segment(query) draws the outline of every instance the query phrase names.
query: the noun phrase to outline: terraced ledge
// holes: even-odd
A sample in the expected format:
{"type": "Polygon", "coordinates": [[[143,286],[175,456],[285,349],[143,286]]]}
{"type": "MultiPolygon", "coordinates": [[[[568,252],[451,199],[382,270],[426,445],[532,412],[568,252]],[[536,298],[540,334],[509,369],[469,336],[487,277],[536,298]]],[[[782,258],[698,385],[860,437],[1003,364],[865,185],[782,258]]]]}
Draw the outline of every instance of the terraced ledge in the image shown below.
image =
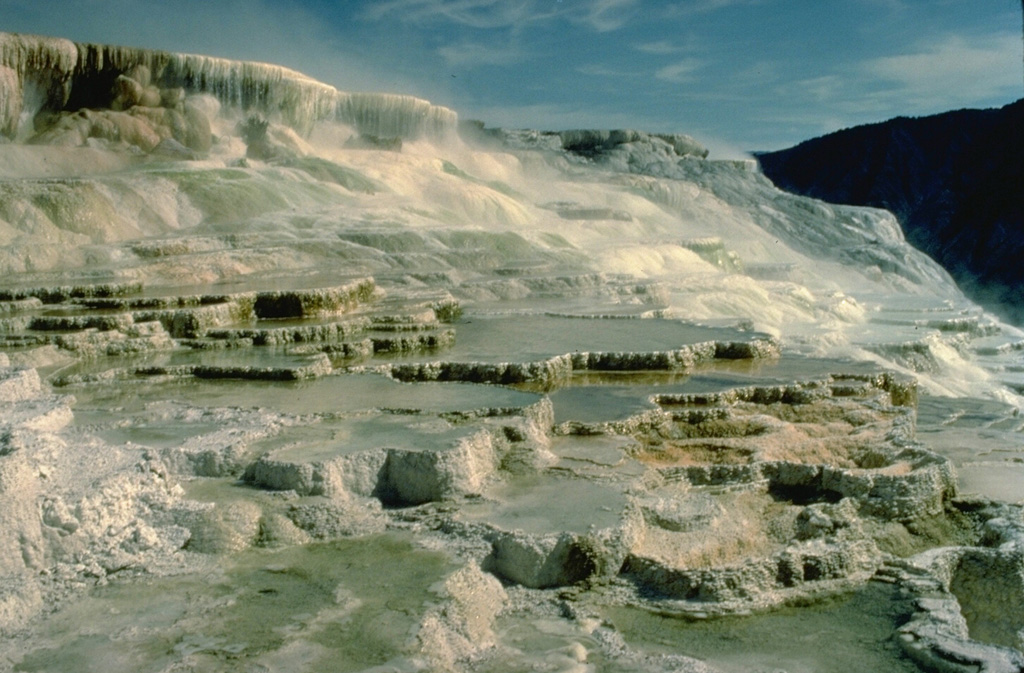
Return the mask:
{"type": "Polygon", "coordinates": [[[330,360],[325,354],[318,354],[306,357],[296,357],[294,364],[277,366],[195,364],[161,365],[113,368],[94,373],[77,373],[61,374],[51,377],[50,383],[56,387],[61,387],[94,383],[107,383],[152,378],[184,379],[188,378],[278,381],[296,381],[316,378],[331,374],[333,370],[330,360]]]}
{"type": "Polygon", "coordinates": [[[384,447],[308,462],[297,462],[272,454],[263,456],[246,470],[245,481],[270,490],[290,490],[300,495],[321,495],[343,500],[352,496],[373,497],[390,506],[412,506],[477,492],[485,479],[492,476],[498,465],[497,436],[484,431],[476,431],[454,440],[445,448],[428,451],[384,447]]]}
{"type": "Polygon", "coordinates": [[[138,311],[133,314],[140,321],[159,321],[174,338],[187,339],[201,337],[211,328],[248,321],[253,318],[251,297],[234,297],[225,302],[186,308],[147,310],[138,311]]]}
{"type": "Polygon", "coordinates": [[[157,376],[180,377],[191,376],[203,379],[226,379],[280,381],[290,381],[314,378],[330,374],[332,369],[329,359],[325,356],[310,358],[308,363],[287,367],[235,366],[198,365],[138,368],[134,370],[135,376],[157,376]]]}
{"type": "MultiPolygon", "coordinates": [[[[891,549],[914,546],[918,530],[955,528],[956,481],[950,463],[915,441],[916,382],[892,373],[829,376],[783,385],[747,385],[710,393],[662,393],[631,402],[615,420],[555,423],[554,403],[540,392],[574,384],[574,373],[611,372],[617,384],[648,379],[646,372],[690,373],[723,361],[776,359],[781,346],[772,338],[706,340],[739,332],[704,332],[675,323],[638,322],[639,330],[607,329],[576,352],[557,353],[575,338],[574,327],[549,316],[513,317],[505,323],[474,319],[446,328],[437,309],[410,301],[366,308],[380,294],[369,278],[332,288],[293,292],[255,292],[161,298],[84,296],[54,308],[33,299],[12,300],[2,319],[4,343],[55,346],[78,357],[74,369],[53,378],[53,385],[197,379],[319,381],[293,386],[256,386],[259,395],[306,395],[302,415],[257,406],[219,410],[226,423],[169,445],[143,446],[142,453],[164,476],[241,478],[272,501],[291,503],[272,512],[254,501],[203,506],[175,515],[190,552],[215,553],[246,548],[261,536],[297,541],[379,532],[393,524],[423,526],[449,542],[473,549],[473,564],[523,591],[596,587],[662,613],[694,617],[743,613],[847,590],[881,576],[920,592],[918,613],[899,633],[910,657],[938,670],[1018,671],[1021,624],[1005,617],[1024,599],[1024,563],[1012,524],[987,523],[988,546],[945,548],[901,562],[891,549]],[[341,401],[351,374],[368,371],[389,375],[350,390],[392,390],[395,409],[341,401]],[[160,350],[169,351],[143,365],[121,362],[112,368],[88,359],[160,350]],[[511,340],[526,361],[459,361],[458,330],[466,357],[499,359],[511,340]],[[455,348],[451,360],[401,361],[402,356],[440,348],[455,348]],[[334,370],[339,359],[377,355],[395,360],[334,370]],[[320,387],[331,392],[332,405],[306,414],[320,387]],[[526,390],[493,387],[466,390],[457,383],[516,385],[526,390]],[[563,503],[538,516],[534,503],[563,503]],[[696,342],[663,351],[650,348],[688,340],[696,342]],[[576,447],[564,455],[553,448],[563,441],[576,447]],[[404,386],[409,382],[445,382],[453,385],[404,386]]],[[[40,396],[41,384],[35,370],[9,371],[0,382],[0,400],[40,396]]],[[[66,401],[46,409],[20,405],[40,427],[63,427],[71,418],[66,401]]],[[[121,438],[147,437],[147,422],[162,412],[150,407],[121,438]]],[[[52,504],[46,525],[73,529],[76,519],[52,504]]]]}
{"type": "Polygon", "coordinates": [[[56,385],[157,375],[214,378],[292,380],[328,374],[331,367],[319,356],[366,357],[375,353],[405,353],[446,347],[455,337],[448,331],[427,331],[440,326],[436,312],[430,308],[388,316],[358,317],[330,321],[331,317],[349,312],[383,296],[371,278],[360,278],[334,287],[275,291],[251,291],[228,294],[141,295],[142,287],[136,284],[74,285],[1,291],[0,295],[9,298],[0,304],[0,347],[17,351],[21,359],[29,363],[53,361],[53,355],[42,353],[46,349],[60,349],[59,357],[84,362],[185,348],[201,351],[317,343],[337,346],[298,354],[318,357],[297,367],[265,367],[255,362],[230,367],[197,365],[192,367],[176,366],[167,370],[116,367],[106,372],[63,374],[55,378],[56,385]],[[378,322],[386,331],[374,339],[364,336],[361,342],[345,343],[350,337],[365,333],[378,322]],[[396,331],[390,327],[423,328],[415,336],[396,331]],[[305,321],[305,324],[283,324],[287,321],[305,321]]]}
{"type": "Polygon", "coordinates": [[[247,292],[218,296],[201,296],[185,300],[189,306],[182,308],[164,308],[140,312],[143,319],[161,321],[172,335],[178,338],[195,338],[203,335],[210,329],[227,325],[245,323],[256,320],[320,318],[343,314],[378,297],[380,292],[370,277],[334,287],[303,290],[247,292]]]}
{"type": "Polygon", "coordinates": [[[125,297],[141,293],[143,288],[142,283],[128,282],[113,282],[97,284],[79,284],[8,289],[0,289],[0,301],[15,301],[35,298],[46,304],[57,304],[67,302],[74,299],[84,299],[125,297]]]}
{"type": "Polygon", "coordinates": [[[261,319],[315,317],[344,313],[362,304],[368,303],[378,297],[381,293],[372,278],[364,278],[341,286],[308,290],[268,291],[255,293],[253,307],[254,316],[261,319]]]}
{"type": "Polygon", "coordinates": [[[374,354],[406,354],[443,349],[453,347],[456,341],[456,330],[448,329],[434,333],[422,334],[371,337],[370,340],[374,354]]]}
{"type": "Polygon", "coordinates": [[[888,393],[890,405],[901,407],[916,407],[918,399],[917,381],[912,377],[890,372],[882,372],[875,374],[834,374],[822,379],[775,386],[741,386],[717,393],[675,394],[656,395],[652,400],[661,406],[702,408],[733,405],[739,403],[768,404],[805,404],[832,397],[866,397],[881,391],[888,393]]]}
{"type": "Polygon", "coordinates": [[[402,381],[458,381],[503,384],[532,384],[545,388],[552,388],[567,381],[574,371],[614,371],[619,372],[664,371],[683,372],[716,360],[753,359],[777,357],[781,351],[778,342],[770,338],[757,338],[747,342],[702,342],[671,350],[647,352],[580,352],[557,355],[544,360],[529,362],[502,362],[496,363],[440,361],[425,363],[398,363],[386,366],[384,370],[395,379],[402,381]]]}
{"type": "MultiPolygon", "coordinates": [[[[982,503],[983,534],[980,547],[963,546],[938,548],[886,568],[881,572],[890,581],[895,581],[914,597],[917,611],[899,631],[899,643],[908,656],[927,669],[949,673],[1016,673],[1024,669],[1024,617],[1019,609],[1024,599],[1024,520],[1020,506],[982,503]]],[[[971,510],[978,503],[966,503],[971,510]]]]}
{"type": "MultiPolygon", "coordinates": [[[[658,596],[664,611],[684,613],[728,613],[766,607],[797,597],[839,591],[868,580],[881,567],[887,531],[913,527],[921,520],[944,520],[948,504],[956,495],[956,481],[950,463],[914,441],[914,382],[891,374],[843,376],[783,386],[746,386],[712,394],[655,395],[650,399],[660,407],[621,421],[590,424],[563,423],[554,432],[584,436],[627,434],[637,440],[628,454],[649,468],[643,487],[633,490],[618,537],[628,541],[618,572],[644,596],[658,596]]],[[[578,575],[579,555],[569,559],[570,538],[518,536],[500,539],[511,550],[495,551],[495,558],[518,558],[531,551],[535,573],[517,581],[545,583],[578,575]],[[575,568],[551,569],[556,557],[575,568]]]]}
{"type": "Polygon", "coordinates": [[[20,348],[57,347],[79,358],[87,359],[105,356],[114,357],[172,349],[177,345],[159,322],[130,322],[122,329],[101,330],[93,327],[67,332],[46,332],[31,334],[9,334],[0,338],[0,346],[11,348],[20,348]]]}
{"type": "Polygon", "coordinates": [[[623,573],[648,591],[667,599],[674,599],[676,608],[682,613],[732,612],[767,607],[784,600],[784,594],[803,595],[840,591],[870,579],[878,567],[877,548],[867,540],[837,542],[813,541],[793,544],[770,556],[711,568],[682,568],[654,559],[631,554],[624,563],[623,573]]]}
{"type": "Polygon", "coordinates": [[[26,328],[39,331],[71,331],[93,329],[106,331],[115,330],[125,330],[134,324],[134,318],[129,314],[99,315],[87,315],[57,316],[47,315],[31,317],[26,328]]]}
{"type": "Polygon", "coordinates": [[[571,356],[563,355],[536,362],[516,363],[446,362],[414,363],[396,363],[382,366],[377,369],[388,374],[397,380],[407,382],[441,381],[446,382],[463,382],[501,384],[534,384],[544,388],[551,388],[569,379],[572,372],[571,356]]]}
{"type": "Polygon", "coordinates": [[[29,298],[13,300],[0,300],[0,316],[11,315],[37,310],[43,306],[42,301],[35,297],[29,297],[29,298]]]}
{"type": "Polygon", "coordinates": [[[492,550],[482,563],[484,569],[507,580],[527,587],[540,589],[569,586],[584,581],[606,580],[617,575],[623,566],[631,540],[631,534],[636,534],[636,528],[625,523],[620,526],[596,530],[585,534],[565,532],[542,535],[531,535],[519,530],[508,531],[496,529],[488,535],[492,550]]]}
{"type": "Polygon", "coordinates": [[[253,485],[273,490],[293,491],[300,496],[326,496],[339,501],[354,498],[376,498],[389,507],[406,507],[480,493],[485,483],[495,478],[504,461],[511,453],[543,451],[543,441],[537,442],[551,422],[551,402],[543,398],[536,403],[522,408],[489,408],[435,416],[411,412],[379,412],[339,421],[350,441],[321,444],[291,444],[262,455],[246,469],[244,479],[253,485]],[[403,439],[396,440],[396,429],[403,439]]]}
{"type": "Polygon", "coordinates": [[[142,296],[142,285],[67,286],[0,291],[0,301],[7,302],[8,313],[26,313],[50,305],[78,311],[71,315],[28,315],[5,319],[9,322],[0,331],[12,332],[28,330],[50,331],[87,329],[118,330],[137,322],[159,321],[173,337],[185,339],[202,336],[210,329],[227,325],[274,319],[316,319],[343,314],[379,298],[382,294],[372,278],[361,278],[333,287],[295,290],[253,291],[225,294],[172,295],[159,297],[142,296]]]}
{"type": "Polygon", "coordinates": [[[249,340],[255,345],[283,345],[295,343],[327,343],[341,341],[362,333],[369,329],[371,324],[368,318],[362,317],[343,321],[304,325],[297,325],[278,327],[270,326],[255,328],[227,328],[206,330],[205,336],[211,339],[232,341],[249,340]]]}

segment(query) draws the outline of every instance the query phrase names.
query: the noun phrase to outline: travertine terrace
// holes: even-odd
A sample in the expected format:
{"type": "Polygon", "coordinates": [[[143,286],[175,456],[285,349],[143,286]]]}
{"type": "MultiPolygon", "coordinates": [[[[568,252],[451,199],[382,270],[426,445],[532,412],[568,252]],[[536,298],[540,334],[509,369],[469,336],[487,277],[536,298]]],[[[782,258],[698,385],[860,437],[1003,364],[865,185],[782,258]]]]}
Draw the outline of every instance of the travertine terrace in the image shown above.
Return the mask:
{"type": "Polygon", "coordinates": [[[772,641],[791,642],[786,670],[1020,671],[1024,666],[1024,531],[1019,409],[1021,334],[967,302],[941,268],[909,246],[889,213],[822,203],[777,191],[750,162],[715,161],[693,137],[632,131],[510,131],[459,120],[454,112],[411,97],[343,92],[277,66],[0,33],[0,485],[0,670],[210,671],[217,670],[683,671],[774,670],[772,641]],[[832,614],[834,652],[798,645],[785,620],[819,610],[832,614]],[[726,651],[732,625],[771,636],[739,653],[726,651]]]}

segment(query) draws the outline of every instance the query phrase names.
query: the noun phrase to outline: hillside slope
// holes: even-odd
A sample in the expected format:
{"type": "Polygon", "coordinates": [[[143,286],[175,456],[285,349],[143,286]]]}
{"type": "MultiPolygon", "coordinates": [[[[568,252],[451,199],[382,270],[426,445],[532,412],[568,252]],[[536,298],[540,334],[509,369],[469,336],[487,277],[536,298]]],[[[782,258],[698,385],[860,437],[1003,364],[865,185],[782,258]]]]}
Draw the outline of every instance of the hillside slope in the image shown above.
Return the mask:
{"type": "Polygon", "coordinates": [[[1024,318],[1024,300],[1018,291],[1024,279],[1024,267],[1018,262],[1024,249],[1024,124],[1024,100],[999,109],[954,111],[922,118],[897,118],[881,123],[852,128],[807,141],[792,148],[757,155],[765,174],[783,189],[837,203],[874,206],[891,210],[903,225],[908,241],[940,262],[971,297],[1019,324],[1024,318]]]}

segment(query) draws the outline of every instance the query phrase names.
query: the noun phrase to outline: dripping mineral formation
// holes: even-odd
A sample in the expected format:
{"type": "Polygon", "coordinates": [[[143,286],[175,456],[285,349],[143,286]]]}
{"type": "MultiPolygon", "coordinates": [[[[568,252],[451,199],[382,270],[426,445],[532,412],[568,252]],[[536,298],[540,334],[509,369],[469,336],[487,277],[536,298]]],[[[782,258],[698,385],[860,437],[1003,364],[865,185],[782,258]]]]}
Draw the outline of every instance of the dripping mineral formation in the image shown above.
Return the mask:
{"type": "Polygon", "coordinates": [[[0,487],[0,670],[185,671],[189,670],[620,671],[857,670],[1019,671],[1024,664],[1024,541],[1020,401],[1022,336],[966,300],[941,267],[906,243],[892,214],[829,204],[780,192],[748,162],[716,161],[692,137],[625,130],[544,132],[490,128],[409,96],[343,93],[282,67],[6,34],[0,42],[0,487]],[[806,615],[830,633],[828,652],[806,639],[806,615]]]}

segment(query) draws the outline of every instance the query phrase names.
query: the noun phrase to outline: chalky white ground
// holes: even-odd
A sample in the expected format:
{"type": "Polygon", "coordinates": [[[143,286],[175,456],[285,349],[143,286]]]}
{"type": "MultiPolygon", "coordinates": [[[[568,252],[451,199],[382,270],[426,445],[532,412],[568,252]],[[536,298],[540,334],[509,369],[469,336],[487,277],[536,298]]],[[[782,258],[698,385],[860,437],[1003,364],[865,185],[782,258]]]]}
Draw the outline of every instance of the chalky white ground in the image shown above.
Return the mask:
{"type": "Polygon", "coordinates": [[[276,66],[0,34],[0,293],[0,670],[206,671],[219,670],[628,670],[632,671],[1019,670],[1024,664],[1024,527],[1020,405],[1022,334],[969,304],[942,269],[905,243],[894,217],[881,211],[827,204],[779,192],[749,162],[715,161],[693,138],[631,131],[540,133],[459,125],[456,113],[407,96],[345,93],[276,66]],[[813,623],[834,647],[801,638],[813,623]]]}

